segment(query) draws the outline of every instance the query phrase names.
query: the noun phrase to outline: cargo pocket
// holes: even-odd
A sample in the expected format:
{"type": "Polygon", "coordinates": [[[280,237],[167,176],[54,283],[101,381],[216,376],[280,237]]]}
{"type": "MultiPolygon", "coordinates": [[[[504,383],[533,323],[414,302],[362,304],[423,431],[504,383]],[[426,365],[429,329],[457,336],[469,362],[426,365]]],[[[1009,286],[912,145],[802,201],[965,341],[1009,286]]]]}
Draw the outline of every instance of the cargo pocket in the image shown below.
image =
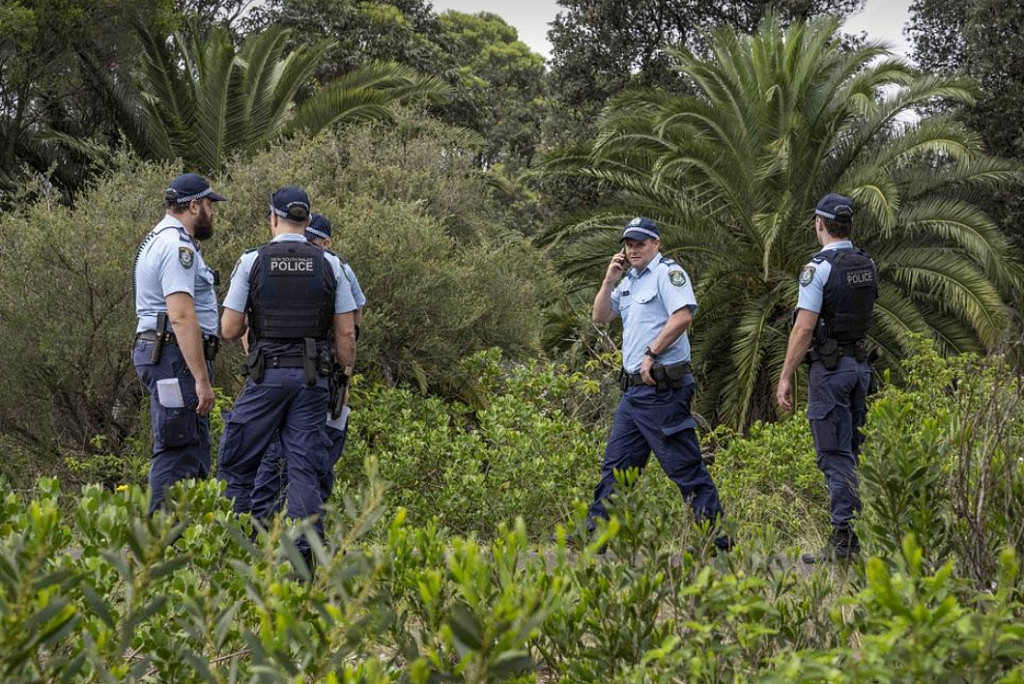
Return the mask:
{"type": "Polygon", "coordinates": [[[686,430],[696,430],[697,424],[693,417],[688,417],[679,422],[671,425],[662,426],[662,432],[666,437],[671,436],[686,430]]]}
{"type": "Polygon", "coordinates": [[[198,437],[198,416],[194,410],[186,407],[180,408],[168,408],[160,406],[161,414],[157,425],[158,429],[154,439],[155,450],[161,450],[179,448],[197,441],[198,437]]]}

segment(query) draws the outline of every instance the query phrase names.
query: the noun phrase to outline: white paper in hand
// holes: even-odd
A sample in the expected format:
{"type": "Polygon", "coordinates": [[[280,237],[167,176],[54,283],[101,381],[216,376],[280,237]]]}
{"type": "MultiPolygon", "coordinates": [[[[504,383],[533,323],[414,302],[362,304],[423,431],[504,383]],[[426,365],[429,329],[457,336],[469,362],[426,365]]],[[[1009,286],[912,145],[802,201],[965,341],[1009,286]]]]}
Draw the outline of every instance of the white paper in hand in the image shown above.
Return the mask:
{"type": "Polygon", "coordinates": [[[350,412],[349,406],[343,406],[340,414],[337,419],[331,419],[330,414],[328,412],[327,426],[340,430],[345,430],[347,426],[347,422],[350,412]]]}

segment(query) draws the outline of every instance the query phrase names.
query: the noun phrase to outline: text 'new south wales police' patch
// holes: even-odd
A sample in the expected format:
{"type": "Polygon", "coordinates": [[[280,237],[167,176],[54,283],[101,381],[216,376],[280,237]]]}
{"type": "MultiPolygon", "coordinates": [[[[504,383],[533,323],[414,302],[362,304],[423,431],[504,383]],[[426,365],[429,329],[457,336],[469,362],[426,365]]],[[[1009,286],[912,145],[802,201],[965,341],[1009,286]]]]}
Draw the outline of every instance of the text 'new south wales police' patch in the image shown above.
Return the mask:
{"type": "Polygon", "coordinates": [[[802,271],[799,278],[800,285],[803,286],[810,284],[813,279],[815,272],[815,267],[811,266],[806,266],[802,271]]]}
{"type": "Polygon", "coordinates": [[[187,247],[179,247],[178,259],[181,264],[186,270],[193,266],[195,259],[195,255],[193,251],[187,247]]]}
{"type": "Polygon", "coordinates": [[[671,283],[675,286],[680,287],[686,284],[686,278],[684,272],[680,270],[673,270],[669,272],[669,279],[671,283]]]}

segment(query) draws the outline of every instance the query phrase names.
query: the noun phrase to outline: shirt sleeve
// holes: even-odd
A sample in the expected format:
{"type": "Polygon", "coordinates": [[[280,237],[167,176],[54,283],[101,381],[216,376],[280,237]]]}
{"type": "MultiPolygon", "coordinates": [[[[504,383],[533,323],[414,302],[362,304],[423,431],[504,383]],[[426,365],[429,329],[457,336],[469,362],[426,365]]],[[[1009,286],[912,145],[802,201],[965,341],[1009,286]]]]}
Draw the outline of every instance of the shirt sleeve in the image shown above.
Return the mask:
{"type": "Polygon", "coordinates": [[[619,282],[613,289],[611,296],[611,309],[615,315],[620,315],[620,294],[623,283],[627,282],[627,278],[623,278],[619,282]]]}
{"type": "Polygon", "coordinates": [[[672,264],[658,270],[658,285],[667,313],[671,315],[685,307],[689,307],[695,313],[698,307],[690,276],[677,264],[672,264]]]}
{"type": "Polygon", "coordinates": [[[253,264],[258,253],[250,252],[242,255],[236,263],[231,278],[228,292],[223,303],[224,307],[240,313],[245,313],[249,295],[249,278],[253,264]]]}
{"type": "Polygon", "coordinates": [[[354,311],[358,308],[355,300],[353,296],[353,288],[350,286],[346,286],[347,278],[340,261],[335,255],[326,255],[335,275],[337,284],[335,296],[335,314],[340,314],[354,311]]]}
{"type": "Polygon", "coordinates": [[[802,269],[799,279],[800,283],[797,308],[820,314],[822,309],[824,288],[831,271],[831,264],[825,260],[819,263],[810,262],[802,269]]]}
{"type": "Polygon", "coordinates": [[[343,266],[344,272],[348,279],[350,285],[350,289],[357,309],[363,309],[366,305],[366,298],[362,290],[354,272],[346,262],[343,266]]]}
{"type": "Polygon", "coordinates": [[[177,231],[166,231],[167,238],[159,240],[153,248],[153,257],[158,266],[161,290],[164,298],[176,293],[185,293],[194,298],[197,273],[199,266],[195,246],[179,239],[177,231]]]}

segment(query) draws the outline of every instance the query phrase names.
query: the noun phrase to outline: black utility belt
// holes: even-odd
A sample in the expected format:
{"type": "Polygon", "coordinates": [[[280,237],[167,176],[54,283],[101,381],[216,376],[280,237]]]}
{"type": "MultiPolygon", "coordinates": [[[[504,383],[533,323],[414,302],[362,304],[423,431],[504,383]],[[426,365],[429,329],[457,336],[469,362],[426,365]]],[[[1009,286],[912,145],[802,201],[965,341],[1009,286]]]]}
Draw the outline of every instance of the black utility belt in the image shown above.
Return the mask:
{"type": "Polygon", "coordinates": [[[827,340],[823,343],[815,344],[807,353],[804,360],[809,364],[816,362],[822,362],[826,369],[831,370],[838,368],[840,358],[844,356],[855,358],[859,363],[868,360],[869,354],[863,342],[840,344],[834,340],[827,340]]]}
{"type": "MultiPolygon", "coordinates": [[[[220,348],[220,340],[218,336],[214,335],[202,335],[202,341],[205,359],[210,361],[214,360],[220,348]]],[[[149,330],[136,333],[135,340],[158,342],[161,338],[161,334],[153,330],[149,330]]],[[[177,345],[175,334],[169,330],[162,333],[162,343],[166,345],[177,345]]]]}
{"type": "MultiPolygon", "coordinates": [[[[657,391],[668,389],[675,389],[684,385],[685,376],[692,373],[690,362],[681,362],[667,365],[655,364],[651,370],[651,374],[655,381],[655,387],[657,391]]],[[[619,378],[620,386],[623,392],[629,388],[646,384],[640,373],[627,373],[622,369],[619,378]]]]}

